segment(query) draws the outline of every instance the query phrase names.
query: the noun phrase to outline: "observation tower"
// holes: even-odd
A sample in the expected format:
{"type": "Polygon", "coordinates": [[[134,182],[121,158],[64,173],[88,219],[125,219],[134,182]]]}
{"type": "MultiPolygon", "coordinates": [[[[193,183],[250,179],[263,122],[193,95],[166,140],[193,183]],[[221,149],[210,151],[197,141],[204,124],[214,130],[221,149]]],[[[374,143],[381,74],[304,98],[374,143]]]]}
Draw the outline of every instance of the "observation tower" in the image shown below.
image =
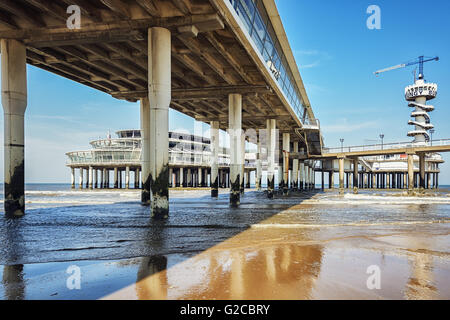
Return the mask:
{"type": "Polygon", "coordinates": [[[431,140],[428,131],[434,128],[428,113],[434,111],[434,106],[430,105],[427,105],[427,101],[433,100],[436,96],[438,87],[437,84],[431,83],[426,83],[421,73],[413,85],[407,86],[405,89],[405,99],[409,102],[408,106],[414,109],[410,116],[415,120],[409,120],[408,124],[414,126],[414,130],[408,132],[408,137],[414,137],[413,143],[418,144],[425,144],[431,140]]]}

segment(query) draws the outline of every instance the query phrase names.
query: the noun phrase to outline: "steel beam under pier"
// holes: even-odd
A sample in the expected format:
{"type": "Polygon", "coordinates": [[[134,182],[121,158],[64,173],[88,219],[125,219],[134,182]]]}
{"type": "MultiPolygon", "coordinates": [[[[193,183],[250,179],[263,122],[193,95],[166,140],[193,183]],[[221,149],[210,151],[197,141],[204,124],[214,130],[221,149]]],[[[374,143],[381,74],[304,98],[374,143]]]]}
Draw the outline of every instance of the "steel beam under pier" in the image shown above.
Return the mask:
{"type": "Polygon", "coordinates": [[[1,68],[2,72],[1,91],[4,116],[4,203],[5,213],[7,217],[19,217],[24,215],[25,211],[24,168],[24,117],[27,104],[27,86],[26,63],[26,48],[22,43],[15,40],[5,39],[1,39],[1,68]]]}
{"type": "Polygon", "coordinates": [[[229,94],[229,124],[230,146],[230,181],[231,185],[230,192],[230,204],[237,207],[240,203],[241,167],[242,156],[241,155],[242,147],[241,149],[242,123],[242,95],[238,94],[229,94]]]}

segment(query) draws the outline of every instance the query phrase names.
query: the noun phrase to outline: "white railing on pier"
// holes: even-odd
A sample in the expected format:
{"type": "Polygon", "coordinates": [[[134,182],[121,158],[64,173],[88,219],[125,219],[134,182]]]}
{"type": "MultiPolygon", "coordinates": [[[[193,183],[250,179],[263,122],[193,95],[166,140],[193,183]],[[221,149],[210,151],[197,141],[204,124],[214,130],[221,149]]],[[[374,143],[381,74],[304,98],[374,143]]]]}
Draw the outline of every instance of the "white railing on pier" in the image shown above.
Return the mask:
{"type": "Polygon", "coordinates": [[[380,144],[371,145],[355,146],[346,146],[329,148],[323,147],[323,153],[344,153],[351,152],[374,151],[379,151],[384,150],[408,148],[419,147],[446,146],[450,146],[450,139],[441,139],[439,140],[435,140],[418,144],[418,143],[407,142],[380,144]]]}

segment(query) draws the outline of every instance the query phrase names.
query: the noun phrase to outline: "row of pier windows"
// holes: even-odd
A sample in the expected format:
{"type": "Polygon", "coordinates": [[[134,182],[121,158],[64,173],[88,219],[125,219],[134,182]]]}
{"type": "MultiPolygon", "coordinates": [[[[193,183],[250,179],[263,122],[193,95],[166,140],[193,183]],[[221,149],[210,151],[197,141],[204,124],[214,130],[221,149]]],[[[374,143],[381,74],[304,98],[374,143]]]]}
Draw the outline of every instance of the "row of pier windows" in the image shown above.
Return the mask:
{"type": "Polygon", "coordinates": [[[296,114],[304,123],[308,122],[306,110],[302,103],[301,97],[294,78],[280,45],[263,4],[261,0],[229,0],[238,15],[243,23],[264,59],[268,67],[278,82],[296,114]]]}

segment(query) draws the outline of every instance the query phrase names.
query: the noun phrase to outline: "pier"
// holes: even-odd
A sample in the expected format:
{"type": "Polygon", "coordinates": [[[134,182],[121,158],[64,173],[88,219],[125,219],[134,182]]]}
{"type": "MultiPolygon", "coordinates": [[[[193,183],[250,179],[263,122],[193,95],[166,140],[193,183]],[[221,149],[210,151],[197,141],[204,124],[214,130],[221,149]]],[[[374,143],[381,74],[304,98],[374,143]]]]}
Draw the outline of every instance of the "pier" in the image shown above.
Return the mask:
{"type": "MultiPolygon", "coordinates": [[[[24,184],[24,116],[27,103],[26,63],[30,64],[106,93],[116,98],[140,103],[142,139],[141,179],[142,189],[142,204],[150,206],[151,215],[156,218],[166,218],[169,213],[168,190],[170,185],[168,118],[168,109],[172,108],[196,119],[210,124],[213,130],[227,130],[231,136],[230,157],[230,205],[239,205],[244,172],[244,161],[242,147],[251,135],[262,137],[261,131],[266,131],[270,178],[269,197],[273,194],[273,179],[277,153],[286,155],[294,149],[313,155],[321,155],[321,136],[319,122],[315,117],[278,13],[273,0],[246,1],[242,0],[215,0],[125,1],[81,0],[35,1],[29,0],[17,2],[7,0],[0,3],[0,30],[2,65],[2,96],[5,118],[5,210],[7,215],[20,216],[25,213],[24,184]],[[68,28],[68,5],[78,8],[82,17],[80,26],[68,28]]],[[[213,152],[210,177],[212,188],[216,188],[218,181],[217,153],[213,152]]],[[[95,175],[92,170],[87,183],[94,185],[95,175]]],[[[212,149],[217,150],[219,141],[215,137],[212,149]]],[[[120,168],[114,168],[114,176],[118,177],[120,168]]]]}

